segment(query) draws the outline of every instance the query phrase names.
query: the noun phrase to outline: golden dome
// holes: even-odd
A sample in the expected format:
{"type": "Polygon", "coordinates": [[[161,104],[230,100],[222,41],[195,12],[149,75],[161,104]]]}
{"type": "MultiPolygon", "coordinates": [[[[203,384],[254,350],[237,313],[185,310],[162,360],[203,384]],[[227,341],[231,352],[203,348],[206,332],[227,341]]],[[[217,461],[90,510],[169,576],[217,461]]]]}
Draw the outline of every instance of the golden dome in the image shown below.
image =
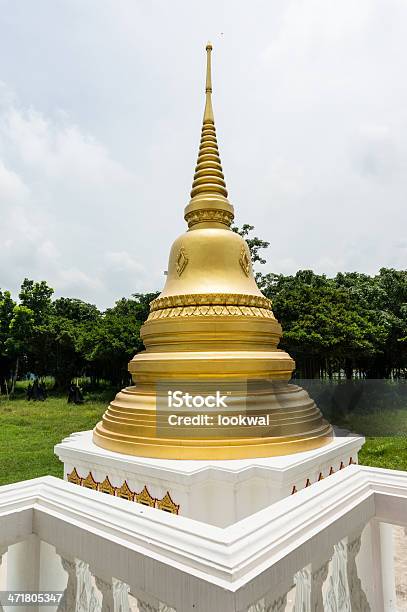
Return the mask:
{"type": "Polygon", "coordinates": [[[136,355],[128,366],[135,385],[119,392],[94,430],[93,441],[102,448],[134,455],[173,459],[230,459],[282,455],[318,447],[330,441],[332,429],[306,392],[298,386],[288,384],[295,365],[291,357],[277,347],[283,332],[271,309],[271,303],[260,291],[255,282],[248,246],[244,239],[230,229],[234,216],[233,206],[229,202],[218,149],[212,106],[211,56],[212,44],[207,44],[206,97],[202,133],[190,201],[184,211],[189,230],[176,239],[171,248],[166,284],[162,292],[150,305],[150,315],[140,331],[146,350],[136,355]],[[166,416],[158,409],[159,393],[164,381],[172,385],[193,384],[196,392],[206,396],[208,387],[238,385],[238,390],[232,393],[228,417],[243,413],[250,416],[261,416],[267,419],[267,427],[215,426],[209,430],[205,425],[195,427],[187,436],[182,429],[175,435],[166,422],[166,416]]]}

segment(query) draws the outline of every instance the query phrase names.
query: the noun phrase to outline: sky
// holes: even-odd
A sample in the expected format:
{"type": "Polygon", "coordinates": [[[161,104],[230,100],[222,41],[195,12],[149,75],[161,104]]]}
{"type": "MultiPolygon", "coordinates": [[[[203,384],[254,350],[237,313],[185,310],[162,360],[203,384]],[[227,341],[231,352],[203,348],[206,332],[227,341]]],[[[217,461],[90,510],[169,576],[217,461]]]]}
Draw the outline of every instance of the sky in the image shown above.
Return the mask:
{"type": "Polygon", "coordinates": [[[205,46],[208,39],[213,43],[213,103],[222,165],[237,225],[254,224],[256,235],[270,243],[262,271],[289,274],[305,268],[331,276],[342,270],[375,274],[382,267],[407,268],[407,3],[403,0],[212,0],[201,2],[177,0],[0,0],[0,289],[10,289],[16,297],[23,278],[48,281],[57,296],[77,297],[106,309],[123,296],[162,289],[171,242],[186,229],[182,211],[188,202],[196,160],[204,105],[205,46]]]}

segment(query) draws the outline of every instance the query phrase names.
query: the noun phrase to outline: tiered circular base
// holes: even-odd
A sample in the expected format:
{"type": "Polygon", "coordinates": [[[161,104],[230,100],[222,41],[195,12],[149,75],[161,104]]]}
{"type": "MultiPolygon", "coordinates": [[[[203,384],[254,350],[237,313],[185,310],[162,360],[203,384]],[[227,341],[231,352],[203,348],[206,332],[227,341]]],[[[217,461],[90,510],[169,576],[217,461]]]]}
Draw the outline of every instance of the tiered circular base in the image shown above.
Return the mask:
{"type": "MultiPolygon", "coordinates": [[[[209,438],[207,428],[203,427],[199,436],[199,428],[194,428],[194,437],[182,436],[185,430],[180,430],[179,437],[175,437],[173,431],[165,427],[165,417],[160,413],[157,417],[155,388],[146,386],[128,387],[118,394],[105,413],[103,419],[95,428],[93,438],[95,444],[112,451],[139,456],[167,459],[220,460],[276,456],[305,451],[320,447],[330,442],[333,436],[333,429],[323,418],[318,408],[305,390],[298,386],[286,383],[278,383],[258,390],[244,398],[246,414],[268,416],[269,427],[248,427],[212,428],[209,438]]],[[[240,412],[238,402],[235,407],[236,414],[240,412]]]]}

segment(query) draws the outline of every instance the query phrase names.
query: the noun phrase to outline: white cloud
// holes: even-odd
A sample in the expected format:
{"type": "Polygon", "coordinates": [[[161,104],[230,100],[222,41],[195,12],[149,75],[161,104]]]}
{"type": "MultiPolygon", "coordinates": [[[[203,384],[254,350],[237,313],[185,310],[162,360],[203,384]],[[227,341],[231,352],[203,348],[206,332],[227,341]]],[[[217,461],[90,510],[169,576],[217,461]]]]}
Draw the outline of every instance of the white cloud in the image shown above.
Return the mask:
{"type": "Polygon", "coordinates": [[[368,0],[359,0],[355,2],[351,0],[343,0],[339,3],[334,0],[294,0],[287,3],[281,26],[277,34],[264,51],[264,58],[273,62],[284,60],[284,56],[295,57],[300,63],[306,63],[309,58],[317,59],[322,47],[328,48],[348,41],[355,35],[359,35],[366,25],[374,4],[368,0]]]}
{"type": "Polygon", "coordinates": [[[185,229],[183,215],[195,165],[203,106],[204,44],[209,37],[213,40],[214,105],[221,156],[238,223],[253,223],[259,236],[270,242],[267,269],[289,273],[311,267],[330,274],[342,269],[376,272],[381,266],[405,266],[405,240],[407,185],[407,93],[404,76],[407,69],[406,4],[398,0],[288,0],[283,2],[235,1],[232,12],[228,0],[209,0],[204,4],[154,2],[144,3],[105,1],[96,12],[91,4],[61,0],[57,10],[52,0],[44,0],[46,9],[40,13],[29,3],[22,13],[13,2],[5,7],[8,29],[0,30],[0,220],[0,285],[16,290],[24,275],[47,279],[57,290],[107,306],[123,295],[162,288],[171,241],[185,229]]]}
{"type": "Polygon", "coordinates": [[[124,251],[119,252],[108,252],[106,255],[106,260],[110,266],[112,270],[123,272],[127,272],[144,273],[146,268],[140,263],[133,258],[129,253],[124,251]]]}
{"type": "Polygon", "coordinates": [[[122,166],[110,157],[106,148],[89,135],[81,132],[78,126],[65,123],[64,116],[59,113],[58,120],[53,120],[32,109],[23,110],[12,107],[2,116],[1,125],[1,133],[8,143],[10,148],[26,167],[33,169],[49,179],[64,180],[68,177],[73,180],[88,184],[97,184],[101,181],[106,180],[113,184],[124,182],[131,182],[133,178],[129,172],[122,166]]]}
{"type": "MultiPolygon", "coordinates": [[[[112,262],[118,266],[118,256],[121,256],[121,268],[136,271],[135,261],[130,255],[126,264],[124,252],[113,254],[113,259],[106,258],[105,271],[104,264],[103,241],[95,245],[95,229],[102,234],[105,218],[110,214],[106,207],[121,209],[114,200],[124,193],[128,199],[137,184],[134,176],[119,163],[112,159],[106,147],[74,125],[66,124],[67,118],[61,114],[56,118],[45,117],[38,111],[3,104],[0,120],[1,151],[25,178],[25,183],[16,171],[9,169],[0,161],[0,201],[2,209],[2,221],[0,231],[0,244],[2,251],[0,266],[0,286],[10,285],[15,290],[25,276],[46,279],[56,290],[58,295],[62,292],[92,300],[97,299],[108,304],[112,298],[106,271],[112,268],[112,262]],[[81,252],[77,253],[76,244],[81,247],[81,252]]],[[[134,286],[130,283],[123,288],[128,294],[134,286]]],[[[7,98],[16,104],[14,95],[7,98]]]]}
{"type": "Polygon", "coordinates": [[[0,207],[4,210],[6,206],[22,200],[28,196],[28,189],[18,174],[11,170],[7,169],[2,161],[0,159],[0,207]]]}
{"type": "Polygon", "coordinates": [[[71,295],[75,295],[84,292],[88,295],[90,291],[100,292],[98,291],[105,289],[101,280],[86,273],[82,270],[75,268],[61,269],[58,280],[58,287],[60,292],[67,292],[71,295]]]}

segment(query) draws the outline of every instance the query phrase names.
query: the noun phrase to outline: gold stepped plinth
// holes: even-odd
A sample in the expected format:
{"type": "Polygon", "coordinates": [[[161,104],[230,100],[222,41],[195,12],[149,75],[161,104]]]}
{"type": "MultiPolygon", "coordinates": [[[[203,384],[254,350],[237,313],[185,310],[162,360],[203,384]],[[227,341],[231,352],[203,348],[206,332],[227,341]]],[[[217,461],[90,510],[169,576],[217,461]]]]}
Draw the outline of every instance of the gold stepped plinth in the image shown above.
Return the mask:
{"type": "MultiPolygon", "coordinates": [[[[104,415],[103,420],[95,429],[94,440],[98,445],[110,450],[138,456],[172,459],[193,459],[197,460],[226,459],[237,459],[283,455],[314,449],[331,440],[332,434],[330,425],[324,421],[317,407],[304,390],[296,385],[282,383],[278,387],[274,384],[270,386],[270,391],[244,398],[248,406],[247,414],[270,414],[270,435],[256,435],[256,428],[251,428],[251,437],[247,437],[247,430],[233,427],[233,437],[222,437],[224,428],[211,429],[211,438],[204,437],[206,429],[202,438],[173,438],[168,427],[169,437],[156,437],[157,415],[155,408],[155,394],[153,389],[134,387],[128,387],[118,394],[104,415]]],[[[236,415],[240,407],[236,406],[236,415]]],[[[161,424],[160,431],[165,430],[161,424]]]]}
{"type": "Polygon", "coordinates": [[[125,389],[117,395],[94,430],[93,441],[103,448],[132,455],[172,459],[233,459],[281,455],[313,449],[329,442],[332,437],[332,429],[305,391],[289,383],[295,364],[288,354],[277,348],[283,332],[271,309],[271,303],[258,289],[253,273],[249,248],[245,240],[230,229],[234,216],[233,207],[229,202],[218,149],[211,99],[211,44],[207,45],[207,62],[206,100],[201,140],[191,196],[184,215],[190,229],[174,241],[170,254],[167,279],[163,292],[152,302],[148,319],[141,329],[141,336],[147,350],[136,355],[129,364],[129,370],[136,386],[125,389]],[[260,436],[257,427],[247,437],[247,429],[214,430],[209,438],[207,431],[194,430],[194,436],[174,438],[161,422],[162,417],[157,411],[156,387],[162,381],[186,381],[219,384],[238,382],[247,386],[247,394],[234,400],[233,410],[268,416],[269,425],[260,436]]]}

